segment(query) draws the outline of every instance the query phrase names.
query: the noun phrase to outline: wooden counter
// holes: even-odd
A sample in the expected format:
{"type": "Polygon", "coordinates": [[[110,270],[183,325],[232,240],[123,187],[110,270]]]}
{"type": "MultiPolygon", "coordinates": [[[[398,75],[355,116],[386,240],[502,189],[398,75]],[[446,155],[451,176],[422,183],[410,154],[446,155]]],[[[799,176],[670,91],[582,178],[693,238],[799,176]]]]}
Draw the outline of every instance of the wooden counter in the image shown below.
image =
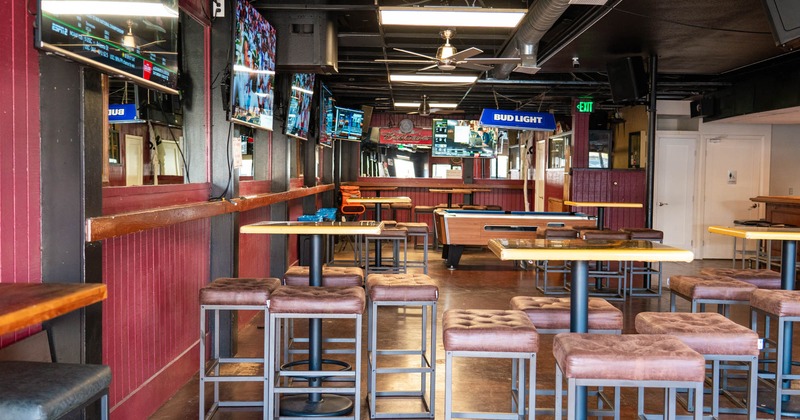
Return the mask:
{"type": "Polygon", "coordinates": [[[758,203],[765,203],[766,206],[765,219],[773,223],[781,223],[800,227],[800,196],[760,196],[749,199],[758,203]]]}
{"type": "Polygon", "coordinates": [[[47,284],[35,283],[1,283],[0,288],[0,335],[42,322],[106,299],[107,295],[107,288],[105,284],[68,283],[51,283],[47,284]]]}

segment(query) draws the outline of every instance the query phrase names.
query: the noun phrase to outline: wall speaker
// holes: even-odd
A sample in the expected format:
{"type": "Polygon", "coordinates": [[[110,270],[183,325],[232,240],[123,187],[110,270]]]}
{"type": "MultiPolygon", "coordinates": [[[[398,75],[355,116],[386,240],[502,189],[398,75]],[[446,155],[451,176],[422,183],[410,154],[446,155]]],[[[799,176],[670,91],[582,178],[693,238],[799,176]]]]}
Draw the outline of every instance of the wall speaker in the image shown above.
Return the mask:
{"type": "Polygon", "coordinates": [[[630,102],[635,101],[647,95],[648,91],[647,84],[647,75],[645,71],[643,58],[640,56],[632,56],[611,61],[607,63],[607,72],[613,100],[614,103],[630,102]]]}
{"type": "Polygon", "coordinates": [[[762,0],[768,16],[775,41],[777,46],[788,48],[795,48],[800,46],[800,2],[793,0],[762,0]]]}

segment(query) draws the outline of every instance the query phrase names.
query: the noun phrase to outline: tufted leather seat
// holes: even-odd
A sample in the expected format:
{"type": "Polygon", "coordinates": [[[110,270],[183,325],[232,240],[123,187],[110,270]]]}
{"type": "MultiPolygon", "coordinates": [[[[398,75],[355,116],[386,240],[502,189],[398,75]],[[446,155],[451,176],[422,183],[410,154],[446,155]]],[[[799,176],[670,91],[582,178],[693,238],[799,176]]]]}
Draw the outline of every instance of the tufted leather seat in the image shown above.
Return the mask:
{"type": "MultiPolygon", "coordinates": [[[[30,362],[16,361],[0,361],[0,419],[48,419],[59,418],[93,401],[101,394],[106,398],[112,376],[109,366],[100,365],[30,362]]],[[[107,417],[106,411],[103,417],[107,417]]]]}
{"type": "Polygon", "coordinates": [[[409,234],[415,234],[413,233],[420,234],[422,233],[427,234],[428,232],[428,227],[427,223],[419,222],[402,222],[397,224],[397,228],[406,228],[409,234]]]}
{"type": "Polygon", "coordinates": [[[672,276],[669,281],[669,286],[672,291],[693,299],[709,299],[739,301],[748,301],[752,293],[757,289],[754,285],[728,277],[716,276],[717,277],[707,276],[702,277],[694,276],[672,276]]]}
{"type": "Polygon", "coordinates": [[[270,298],[270,293],[280,286],[280,280],[276,278],[219,278],[200,289],[199,298],[201,305],[265,305],[270,298]]]}
{"type": "MultiPolygon", "coordinates": [[[[564,297],[516,296],[511,299],[511,309],[520,310],[526,313],[538,330],[570,330],[570,298],[564,297]]],[[[623,327],[623,312],[602,298],[589,298],[588,305],[588,329],[593,330],[610,330],[621,331],[623,327]]]]}
{"type": "Polygon", "coordinates": [[[305,313],[320,314],[360,314],[364,312],[366,301],[366,297],[363,287],[323,287],[301,286],[281,286],[271,294],[269,306],[270,313],[294,313],[301,314],[305,313]]]}
{"type": "Polygon", "coordinates": [[[538,352],[539,338],[536,328],[524,312],[516,310],[469,310],[453,309],[445,312],[443,319],[443,343],[446,351],[514,352],[538,352]]]}
{"type": "Polygon", "coordinates": [[[585,240],[626,240],[630,239],[629,234],[624,232],[607,230],[587,229],[580,231],[580,237],[585,240]]]}
{"type": "Polygon", "coordinates": [[[630,239],[635,240],[646,240],[662,242],[664,236],[663,231],[647,228],[623,228],[619,231],[627,233],[630,235],[630,239]]]}
{"type": "Polygon", "coordinates": [[[705,359],[677,338],[667,335],[618,335],[562,333],[554,337],[553,352],[556,360],[567,378],[581,378],[644,381],[678,381],[701,382],[705,379],[705,359]]]}
{"type": "Polygon", "coordinates": [[[438,300],[438,287],[434,281],[428,275],[422,274],[370,274],[367,280],[367,288],[371,300],[376,301],[434,301],[438,300]]]}
{"type": "MultiPolygon", "coordinates": [[[[362,286],[364,277],[363,269],[356,267],[343,267],[325,266],[322,271],[322,286],[327,287],[343,287],[362,286]]],[[[283,285],[299,286],[309,286],[310,268],[305,266],[291,266],[284,275],[283,285]]]]}
{"type": "Polygon", "coordinates": [[[800,291],[788,290],[757,290],[752,293],[750,300],[750,306],[755,309],[759,309],[767,313],[783,317],[795,317],[800,316],[800,291]]]}
{"type": "MultiPolygon", "coordinates": [[[[369,235],[370,238],[374,238],[378,237],[382,239],[391,239],[402,238],[407,237],[409,231],[405,228],[395,227],[387,227],[382,230],[380,234],[376,235],[369,235]]],[[[386,221],[383,225],[386,226],[386,221]]]]}
{"type": "Polygon", "coordinates": [[[702,268],[700,274],[704,276],[720,276],[729,277],[734,279],[752,284],[761,289],[781,289],[781,277],[780,273],[773,270],[765,269],[746,269],[724,268],[702,268]]]}
{"type": "Polygon", "coordinates": [[[570,228],[554,227],[549,227],[540,231],[541,237],[548,239],[576,239],[578,236],[578,232],[574,229],[570,228]]]}
{"type": "Polygon", "coordinates": [[[751,330],[717,313],[642,312],[635,317],[635,327],[638,334],[666,334],[676,337],[693,349],[702,354],[731,355],[758,355],[758,334],[751,330]]]}

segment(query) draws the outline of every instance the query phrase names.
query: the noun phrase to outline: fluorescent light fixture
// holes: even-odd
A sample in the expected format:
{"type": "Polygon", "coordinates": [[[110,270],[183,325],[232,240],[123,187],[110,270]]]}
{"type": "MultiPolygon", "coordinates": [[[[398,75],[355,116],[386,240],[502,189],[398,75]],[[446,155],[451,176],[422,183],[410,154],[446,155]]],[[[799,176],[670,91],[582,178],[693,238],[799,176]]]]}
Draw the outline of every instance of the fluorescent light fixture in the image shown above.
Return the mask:
{"type": "Polygon", "coordinates": [[[179,15],[177,7],[170,8],[158,1],[128,1],[82,0],[42,0],[41,5],[42,11],[56,15],[76,15],[83,14],[102,15],[152,17],[156,17],[177,18],[179,15]]]}
{"type": "Polygon", "coordinates": [[[395,102],[394,105],[397,108],[414,108],[418,107],[420,103],[418,102],[395,102]]]}
{"type": "Polygon", "coordinates": [[[248,67],[241,65],[234,65],[233,67],[234,71],[249,73],[256,74],[263,74],[274,75],[275,73],[274,71],[270,70],[262,70],[252,69],[248,67]]]}
{"type": "Polygon", "coordinates": [[[443,75],[432,75],[410,74],[391,74],[389,77],[390,81],[395,82],[406,82],[429,83],[454,83],[469,84],[473,83],[477,80],[478,76],[465,76],[443,75]]]}
{"type": "Polygon", "coordinates": [[[488,27],[511,28],[516,27],[527,11],[526,9],[502,9],[471,7],[379,7],[381,24],[386,25],[453,27],[488,27]]]}
{"type": "MultiPolygon", "coordinates": [[[[455,109],[458,105],[455,103],[445,103],[429,102],[429,107],[437,109],[455,109]]],[[[394,104],[395,108],[416,108],[420,106],[420,102],[395,102],[394,104]]]]}
{"type": "Polygon", "coordinates": [[[313,91],[308,89],[303,88],[298,86],[292,86],[291,89],[295,91],[299,91],[299,92],[311,95],[313,95],[313,91]]]}
{"type": "Polygon", "coordinates": [[[569,0],[569,4],[576,5],[590,5],[601,6],[606,4],[608,0],[569,0]]]}

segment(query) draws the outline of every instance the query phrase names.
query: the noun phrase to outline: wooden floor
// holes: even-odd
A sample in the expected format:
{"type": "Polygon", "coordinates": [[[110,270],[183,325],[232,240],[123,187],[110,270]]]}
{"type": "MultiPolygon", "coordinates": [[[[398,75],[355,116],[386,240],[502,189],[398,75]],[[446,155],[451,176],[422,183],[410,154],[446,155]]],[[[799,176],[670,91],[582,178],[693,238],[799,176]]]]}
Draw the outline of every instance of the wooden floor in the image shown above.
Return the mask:
{"type": "MultiPolygon", "coordinates": [[[[500,261],[486,249],[466,249],[459,268],[452,271],[445,268],[438,255],[432,251],[429,274],[439,284],[438,332],[436,362],[437,372],[435,410],[437,419],[444,418],[444,353],[441,340],[441,319],[444,311],[452,308],[473,309],[485,308],[507,309],[511,298],[518,295],[541,295],[534,288],[532,271],[518,270],[512,263],[500,261]]],[[[510,362],[470,358],[467,362],[458,364],[454,370],[455,393],[454,398],[456,409],[463,411],[504,411],[510,408],[510,362]]],[[[381,342],[390,345],[419,330],[419,312],[400,313],[395,310],[388,309],[380,313],[379,335],[381,342]]],[[[196,376],[150,418],[157,419],[198,418],[198,381],[196,376]]],[[[625,333],[634,333],[634,317],[641,311],[669,311],[669,294],[665,292],[661,298],[631,298],[623,302],[611,302],[624,312],[625,333]]],[[[540,344],[537,367],[537,388],[553,388],[555,372],[552,351],[552,337],[543,335],[540,344]]],[[[263,317],[257,316],[240,334],[240,355],[259,354],[263,335],[263,317]]],[[[702,267],[730,267],[730,260],[712,260],[689,263],[669,263],[664,265],[664,282],[672,274],[697,274],[702,267]]],[[[237,384],[222,390],[225,395],[234,394],[239,399],[259,399],[262,391],[259,385],[237,384]]],[[[621,419],[636,418],[636,390],[623,390],[621,419]]],[[[379,388],[402,389],[404,385],[415,386],[419,384],[419,377],[398,378],[392,377],[379,381],[379,388]]],[[[228,411],[216,413],[215,419],[261,419],[260,411],[228,411]]],[[[651,413],[660,409],[663,396],[660,392],[650,391],[647,395],[646,404],[651,413]]],[[[413,399],[379,406],[382,412],[419,406],[413,399]]],[[[364,369],[361,404],[363,420],[369,418],[366,400],[366,370],[364,369]]],[[[746,308],[734,308],[732,318],[743,325],[748,325],[746,308]]],[[[553,397],[538,397],[536,407],[553,406],[553,397]]],[[[335,335],[337,329],[326,322],[324,332],[335,335]]],[[[678,310],[688,312],[688,305],[681,301],[678,310]]],[[[721,415],[725,419],[739,419],[747,416],[721,415]]],[[[421,257],[421,251],[416,250],[410,258],[421,257]]],[[[364,326],[364,350],[366,350],[366,320],[364,326]]],[[[759,418],[768,418],[767,414],[759,414],[759,418]]],[[[422,272],[417,267],[410,272],[422,272]]],[[[242,370],[255,369],[244,366],[242,370]]],[[[723,406],[729,405],[723,398],[723,406]]],[[[548,416],[536,416],[540,418],[552,418],[548,416]]]]}

